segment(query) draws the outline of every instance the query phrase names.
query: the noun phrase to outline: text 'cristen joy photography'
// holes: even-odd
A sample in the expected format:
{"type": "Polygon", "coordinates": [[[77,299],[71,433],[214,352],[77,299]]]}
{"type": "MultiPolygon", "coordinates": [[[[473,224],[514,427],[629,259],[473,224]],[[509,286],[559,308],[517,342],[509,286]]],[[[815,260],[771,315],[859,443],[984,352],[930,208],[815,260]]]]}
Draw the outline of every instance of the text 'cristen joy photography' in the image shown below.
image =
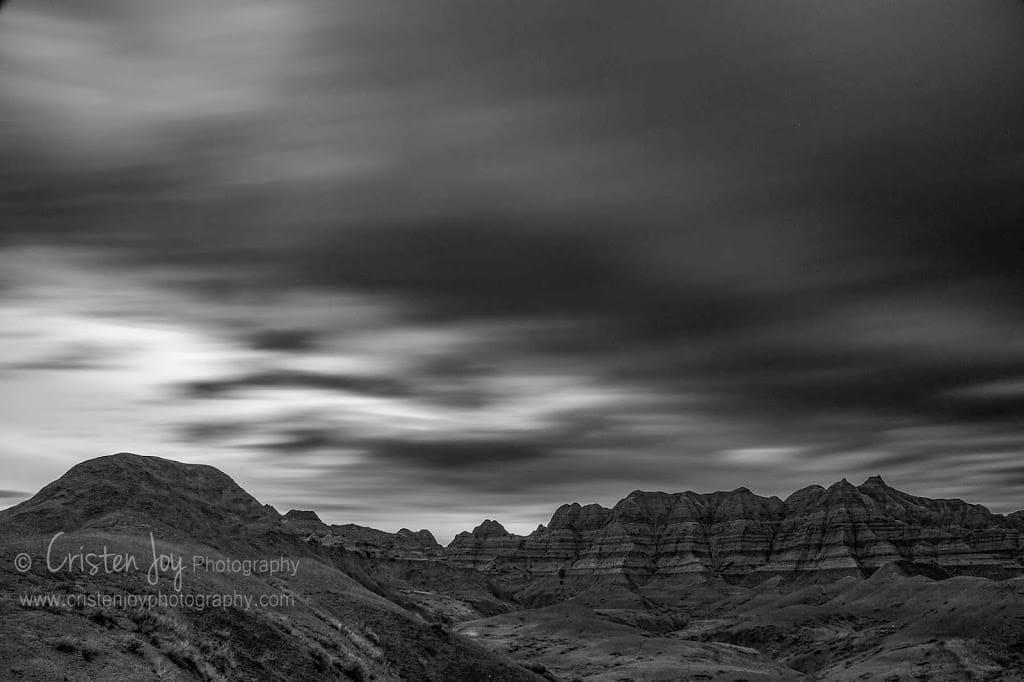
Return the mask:
{"type": "MultiPolygon", "coordinates": [[[[184,573],[188,570],[194,573],[279,576],[296,576],[301,560],[282,556],[266,558],[240,558],[201,554],[184,555],[158,548],[154,534],[149,534],[149,552],[142,558],[129,551],[113,551],[105,544],[94,550],[87,549],[83,544],[69,548],[61,540],[66,537],[63,531],[55,534],[48,541],[43,559],[46,570],[52,574],[62,573],[95,576],[102,574],[131,574],[144,572],[147,583],[155,587],[162,578],[169,578],[176,592],[181,592],[184,573]]],[[[27,573],[34,565],[32,556],[24,551],[14,557],[14,568],[21,573],[27,573]]]]}

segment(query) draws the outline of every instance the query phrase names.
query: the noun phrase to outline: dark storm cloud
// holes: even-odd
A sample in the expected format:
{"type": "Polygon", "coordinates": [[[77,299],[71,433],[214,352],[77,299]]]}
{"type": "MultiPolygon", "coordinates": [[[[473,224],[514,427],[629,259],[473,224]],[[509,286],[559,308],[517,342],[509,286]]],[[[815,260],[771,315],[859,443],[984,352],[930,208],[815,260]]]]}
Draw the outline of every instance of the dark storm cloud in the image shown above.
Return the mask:
{"type": "Polygon", "coordinates": [[[546,227],[526,218],[517,221],[489,216],[479,216],[443,222],[357,231],[340,235],[336,244],[319,245],[317,251],[301,259],[295,276],[319,285],[382,292],[416,301],[425,314],[446,317],[555,317],[565,320],[611,322],[623,331],[646,335],[663,333],[702,334],[733,325],[746,324],[746,318],[757,315],[757,297],[738,297],[707,282],[689,281],[684,271],[663,278],[644,271],[645,263],[626,231],[595,224],[579,232],[557,223],[546,227]]]}
{"type": "Polygon", "coordinates": [[[284,453],[301,453],[312,451],[345,447],[351,448],[354,444],[328,429],[312,427],[314,428],[300,428],[284,429],[277,434],[278,440],[265,441],[256,445],[259,449],[284,453]]]}
{"type": "Polygon", "coordinates": [[[27,498],[31,496],[31,493],[22,491],[10,490],[0,490],[0,499],[21,498],[27,498]]]}
{"type": "MultiPolygon", "coordinates": [[[[357,438],[337,430],[318,426],[296,426],[289,424],[280,424],[264,430],[265,439],[244,446],[274,453],[286,454],[296,457],[311,452],[357,452],[375,466],[395,467],[415,471],[429,471],[429,476],[442,476],[451,469],[478,470],[489,467],[492,473],[498,468],[521,462],[533,462],[550,457],[550,445],[539,441],[525,441],[512,439],[486,438],[430,440],[389,438],[357,438]]],[[[202,441],[208,441],[255,433],[254,425],[210,423],[185,425],[181,430],[182,436],[202,441]]],[[[316,424],[316,419],[304,418],[307,423],[316,424]]]]}
{"type": "Polygon", "coordinates": [[[187,441],[192,441],[208,443],[214,441],[244,435],[252,426],[244,421],[229,422],[225,421],[202,421],[183,424],[178,426],[179,435],[187,441]]]}
{"type": "MultiPolygon", "coordinates": [[[[307,284],[384,291],[449,314],[601,316],[644,333],[693,332],[826,305],[829,296],[858,296],[857,286],[885,288],[923,272],[924,286],[940,277],[987,277],[996,288],[1015,277],[1006,246],[1022,200],[1014,198],[1022,148],[1016,120],[1022,99],[1002,86],[1021,74],[1016,51],[983,31],[1012,32],[992,25],[997,9],[971,9],[986,21],[961,23],[957,10],[910,3],[897,7],[829,8],[786,2],[772,8],[733,6],[694,7],[659,4],[642,13],[614,5],[541,7],[455,3],[437,12],[329,11],[317,3],[298,5],[318,18],[310,50],[320,68],[287,80],[284,89],[312,95],[280,114],[313,117],[312,139],[281,140],[278,130],[261,137],[246,129],[270,114],[256,110],[232,127],[219,120],[184,121],[172,156],[160,164],[131,160],[99,174],[77,193],[80,173],[58,182],[27,182],[28,193],[57,185],[43,201],[23,199],[34,216],[53,214],[43,206],[90,204],[147,220],[63,220],[146,234],[126,244],[164,259],[177,253],[200,266],[226,257],[266,261],[280,272],[274,286],[307,284]],[[221,193],[192,191],[210,181],[187,170],[206,169],[220,156],[240,162],[283,144],[302,156],[323,144],[343,157],[348,141],[367,127],[385,154],[396,136],[408,144],[398,169],[304,183],[284,174],[271,190],[239,184],[221,193]],[[381,102],[375,124],[345,115],[345,101],[331,93],[351,80],[370,102],[381,102]],[[345,50],[328,48],[346,37],[362,59],[353,68],[345,50]],[[365,229],[342,223],[356,205],[374,209],[356,212],[365,229]],[[873,29],[871,49],[866,51],[857,29],[873,29]],[[396,46],[377,49],[357,29],[396,46]],[[806,270],[829,271],[832,282],[815,281],[806,270]]],[[[130,24],[145,29],[144,13],[130,24]]]]}
{"type": "Polygon", "coordinates": [[[228,394],[245,389],[280,389],[299,388],[394,397],[408,395],[411,389],[401,382],[388,378],[278,370],[243,375],[230,378],[195,381],[185,384],[182,388],[186,395],[193,398],[209,398],[228,394]]]}
{"type": "Polygon", "coordinates": [[[398,464],[415,468],[436,469],[442,471],[454,469],[491,468],[491,476],[495,467],[511,464],[545,459],[551,454],[542,444],[493,439],[488,440],[411,441],[390,440],[368,443],[371,457],[381,462],[398,464]]]}
{"type": "MultiPolygon", "coordinates": [[[[1018,3],[652,3],[640,8],[619,3],[451,3],[428,7],[305,2],[259,7],[221,0],[211,16],[197,6],[108,11],[94,19],[84,9],[38,10],[19,36],[83,42],[76,59],[42,63],[38,49],[16,54],[0,95],[23,134],[2,150],[3,214],[4,244],[93,245],[115,254],[115,267],[142,272],[159,265],[183,274],[171,285],[226,307],[278,293],[367,296],[396,307],[407,325],[447,324],[469,337],[471,325],[507,323],[516,361],[533,370],[571,364],[598,385],[650,393],[650,430],[613,426],[613,408],[554,417],[550,434],[435,441],[344,436],[320,415],[272,426],[263,450],[305,453],[356,447],[367,454],[366,467],[442,477],[455,488],[529,487],[532,466],[552,485],[613,479],[629,469],[657,479],[658,468],[779,441],[844,474],[860,464],[842,453],[872,449],[865,466],[917,466],[931,453],[1017,447],[1021,394],[980,389],[1024,377],[1024,313],[1020,310],[1024,161],[1024,8],[1018,3]],[[647,431],[668,430],[677,416],[717,431],[663,444],[647,431]],[[997,447],[976,438],[979,427],[1012,437],[997,447]],[[938,436],[927,430],[938,423],[954,427],[938,436]]],[[[483,345],[444,356],[401,379],[268,369],[192,381],[183,389],[190,400],[300,389],[481,408],[496,402],[476,385],[505,352],[483,345]]],[[[329,352],[333,322],[292,328],[283,307],[267,301],[256,332],[225,332],[250,350],[299,357],[329,352]]],[[[246,430],[200,424],[184,434],[187,440],[239,438],[246,430]]]]}
{"type": "MultiPolygon", "coordinates": [[[[803,348],[795,342],[793,347],[733,349],[733,354],[712,360],[702,368],[711,383],[717,378],[742,382],[744,390],[735,400],[751,409],[778,410],[790,413],[805,413],[810,410],[863,411],[903,415],[908,414],[954,420],[997,415],[997,404],[1008,405],[1013,397],[968,401],[951,394],[970,384],[1024,374],[1024,357],[1011,355],[1005,359],[961,358],[954,362],[932,357],[910,357],[901,349],[853,349],[840,347],[803,348]],[[983,401],[994,411],[987,413],[983,401]]],[[[726,384],[727,391],[738,387],[726,384]]]]}

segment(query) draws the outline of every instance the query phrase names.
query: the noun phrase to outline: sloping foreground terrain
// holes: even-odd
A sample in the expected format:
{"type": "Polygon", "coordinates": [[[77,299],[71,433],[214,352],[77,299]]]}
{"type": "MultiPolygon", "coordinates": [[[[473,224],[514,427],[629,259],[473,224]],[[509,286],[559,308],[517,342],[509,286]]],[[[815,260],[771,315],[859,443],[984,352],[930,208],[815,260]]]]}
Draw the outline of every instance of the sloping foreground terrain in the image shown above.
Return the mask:
{"type": "Polygon", "coordinates": [[[0,514],[0,679],[340,680],[1024,680],[1024,514],[1001,516],[958,500],[928,500],[897,491],[875,477],[856,487],[846,482],[804,489],[783,500],[757,496],[745,489],[702,495],[634,492],[612,508],[566,504],[530,536],[515,536],[491,520],[442,548],[428,531],[389,533],[356,525],[325,525],[313,511],[292,511],[284,515],[252,498],[223,473],[212,468],[123,453],[81,463],[29,500],[0,514]]]}
{"type": "MultiPolygon", "coordinates": [[[[595,505],[563,504],[548,523],[527,536],[510,534],[496,521],[488,520],[442,549],[425,540],[412,547],[408,531],[382,539],[375,549],[359,549],[374,556],[378,571],[400,584],[420,583],[409,598],[448,600],[437,612],[454,623],[456,631],[498,652],[565,680],[798,680],[1022,680],[1024,672],[1024,514],[999,515],[960,500],[934,500],[902,493],[875,476],[856,487],[846,481],[801,489],[785,500],[758,496],[744,488],[711,494],[634,492],[610,509],[595,505]],[[475,569],[477,581],[444,584],[455,569],[475,569]],[[430,561],[407,561],[412,554],[429,555],[430,561]]],[[[355,536],[350,528],[322,525],[311,529],[308,541],[358,549],[365,534],[355,536]]]]}
{"type": "Polygon", "coordinates": [[[489,646],[493,651],[541,664],[559,678],[569,680],[871,680],[891,682],[929,680],[1024,680],[1024,578],[995,581],[985,578],[959,577],[942,580],[909,574],[894,564],[881,569],[868,579],[846,578],[830,583],[798,586],[769,581],[753,588],[703,586],[675,607],[650,602],[645,612],[663,616],[645,621],[638,619],[639,590],[626,585],[606,585],[589,590],[561,604],[464,622],[456,630],[489,646]]]}
{"type": "Polygon", "coordinates": [[[422,609],[370,578],[362,559],[340,549],[313,546],[291,531],[273,508],[263,506],[217,469],[122,453],[82,463],[24,503],[0,513],[0,679],[7,680],[320,680],[540,680],[536,674],[454,633],[422,609]],[[126,597],[164,599],[152,608],[124,607],[126,597]],[[170,603],[172,597],[208,600],[204,609],[170,603]],[[153,554],[162,558],[149,583],[153,554]],[[175,586],[176,561],[182,560],[180,582],[175,586]],[[216,595],[223,604],[209,606],[216,595]],[[23,602],[34,597],[51,601],[23,602]]]}

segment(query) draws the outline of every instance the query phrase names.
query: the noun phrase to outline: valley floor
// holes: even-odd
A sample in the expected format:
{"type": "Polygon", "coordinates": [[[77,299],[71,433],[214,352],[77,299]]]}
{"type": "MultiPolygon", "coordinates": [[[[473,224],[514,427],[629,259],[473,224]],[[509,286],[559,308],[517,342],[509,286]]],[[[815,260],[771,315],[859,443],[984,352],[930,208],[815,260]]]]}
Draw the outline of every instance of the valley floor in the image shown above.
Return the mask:
{"type": "Polygon", "coordinates": [[[938,581],[885,569],[865,581],[851,578],[828,584],[791,588],[770,582],[751,589],[699,586],[669,609],[622,585],[591,589],[560,604],[461,622],[455,630],[497,652],[547,670],[555,679],[596,681],[743,680],[915,681],[1024,680],[1024,577],[1003,581],[962,577],[938,581]]]}

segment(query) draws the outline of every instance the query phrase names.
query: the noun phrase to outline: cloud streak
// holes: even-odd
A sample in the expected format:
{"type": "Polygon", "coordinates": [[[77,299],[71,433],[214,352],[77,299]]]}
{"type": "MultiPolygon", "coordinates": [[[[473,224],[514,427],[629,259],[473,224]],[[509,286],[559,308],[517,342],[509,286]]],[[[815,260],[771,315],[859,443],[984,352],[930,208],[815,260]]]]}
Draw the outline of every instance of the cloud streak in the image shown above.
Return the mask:
{"type": "Polygon", "coordinates": [[[1012,461],[1024,435],[1017,385],[1024,374],[1019,258],[1024,173],[1021,14],[1020,4],[873,3],[837,6],[808,2],[623,5],[605,2],[551,6],[449,2],[429,8],[302,0],[286,4],[84,2],[74,8],[12,6],[0,20],[0,105],[8,113],[0,147],[2,377],[27,402],[0,410],[19,443],[37,443],[47,409],[66,460],[145,446],[160,453],[226,464],[253,463],[250,482],[270,503],[315,486],[317,501],[363,509],[372,495],[407,511],[462,499],[468,516],[496,494],[514,517],[573,496],[611,502],[619,487],[749,487],[784,495],[793,485],[880,473],[897,483],[931,462],[922,493],[967,485],[974,498],[1006,510],[1020,503],[1012,461]]]}

